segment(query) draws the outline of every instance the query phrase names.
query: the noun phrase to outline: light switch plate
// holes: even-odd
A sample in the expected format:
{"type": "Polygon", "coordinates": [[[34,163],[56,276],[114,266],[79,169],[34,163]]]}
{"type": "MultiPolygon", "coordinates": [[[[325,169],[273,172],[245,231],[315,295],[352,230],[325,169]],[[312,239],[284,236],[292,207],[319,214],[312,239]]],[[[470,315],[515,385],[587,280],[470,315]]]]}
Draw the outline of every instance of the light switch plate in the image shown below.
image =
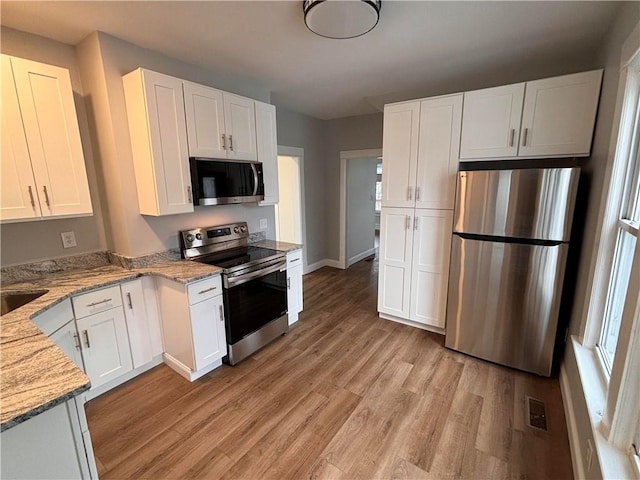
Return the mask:
{"type": "Polygon", "coordinates": [[[69,248],[76,247],[77,243],[74,231],[69,231],[71,232],[62,232],[61,235],[63,246],[63,248],[69,248]]]}
{"type": "Polygon", "coordinates": [[[266,218],[262,218],[264,219],[260,219],[260,230],[266,230],[268,227],[268,222],[266,218]]]}

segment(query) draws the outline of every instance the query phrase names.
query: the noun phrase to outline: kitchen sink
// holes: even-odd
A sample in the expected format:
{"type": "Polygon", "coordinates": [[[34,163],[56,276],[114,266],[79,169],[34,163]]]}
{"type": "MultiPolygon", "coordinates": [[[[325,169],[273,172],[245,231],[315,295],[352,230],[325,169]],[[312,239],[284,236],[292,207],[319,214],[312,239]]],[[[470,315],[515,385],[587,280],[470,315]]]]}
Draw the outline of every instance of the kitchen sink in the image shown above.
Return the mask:
{"type": "Polygon", "coordinates": [[[0,297],[0,316],[8,313],[38,298],[48,292],[48,290],[38,290],[40,291],[26,292],[3,292],[0,297]]]}

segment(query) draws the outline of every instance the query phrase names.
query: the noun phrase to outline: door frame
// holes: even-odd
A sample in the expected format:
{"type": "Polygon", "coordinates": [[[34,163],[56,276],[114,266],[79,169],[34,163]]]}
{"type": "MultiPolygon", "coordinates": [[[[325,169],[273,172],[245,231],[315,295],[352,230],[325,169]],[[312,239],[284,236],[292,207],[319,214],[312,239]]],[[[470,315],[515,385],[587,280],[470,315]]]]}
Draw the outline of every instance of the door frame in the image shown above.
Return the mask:
{"type": "Polygon", "coordinates": [[[347,162],[352,159],[382,157],[382,148],[377,149],[352,150],[344,151],[340,151],[340,203],[339,248],[339,258],[338,262],[339,268],[344,269],[348,268],[348,261],[346,253],[347,227],[347,162]]]}
{"type": "MultiPolygon", "coordinates": [[[[302,243],[302,251],[303,271],[306,275],[308,269],[307,260],[307,246],[306,223],[306,207],[305,196],[304,169],[304,148],[281,145],[277,145],[277,156],[291,156],[299,158],[299,173],[300,195],[300,212],[302,243]]],[[[278,228],[277,224],[274,230],[278,228]]]]}

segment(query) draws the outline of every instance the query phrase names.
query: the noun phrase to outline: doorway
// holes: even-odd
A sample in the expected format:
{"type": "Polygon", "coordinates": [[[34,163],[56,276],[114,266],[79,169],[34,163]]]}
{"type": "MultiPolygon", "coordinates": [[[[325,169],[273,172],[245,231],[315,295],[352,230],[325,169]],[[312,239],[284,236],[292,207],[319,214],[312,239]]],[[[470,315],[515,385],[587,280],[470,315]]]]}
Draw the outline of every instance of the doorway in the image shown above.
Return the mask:
{"type": "Polygon", "coordinates": [[[340,254],[339,263],[342,269],[347,267],[376,253],[376,242],[376,215],[377,195],[376,188],[380,158],[382,153],[379,148],[370,150],[344,151],[340,153],[341,162],[340,179],[340,254]]]}
{"type": "Polygon", "coordinates": [[[304,152],[302,148],[278,146],[278,180],[279,200],[275,207],[275,220],[276,240],[284,242],[299,244],[303,244],[303,262],[306,269],[306,255],[304,201],[303,168],[304,152]]]}

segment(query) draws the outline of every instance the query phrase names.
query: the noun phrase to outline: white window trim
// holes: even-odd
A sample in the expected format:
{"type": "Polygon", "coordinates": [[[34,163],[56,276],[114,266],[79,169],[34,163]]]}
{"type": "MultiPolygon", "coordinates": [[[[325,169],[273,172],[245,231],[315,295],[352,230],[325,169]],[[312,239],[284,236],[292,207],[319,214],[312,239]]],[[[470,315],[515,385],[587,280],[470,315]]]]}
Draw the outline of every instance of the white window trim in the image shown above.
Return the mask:
{"type": "Polygon", "coordinates": [[[614,118],[620,119],[612,128],[607,168],[598,217],[600,221],[590,265],[589,292],[583,306],[579,339],[572,344],[581,375],[604,377],[604,382],[595,382],[587,387],[583,384],[585,397],[592,421],[597,454],[604,478],[629,470],[625,477],[635,474],[640,479],[640,459],[630,446],[636,427],[640,421],[640,375],[630,365],[640,365],[640,348],[632,346],[640,344],[640,297],[637,293],[640,280],[640,240],[636,244],[629,289],[634,298],[627,297],[623,319],[632,319],[621,324],[620,338],[611,376],[602,375],[604,368],[595,345],[600,339],[606,303],[606,295],[602,295],[608,288],[617,236],[617,229],[623,199],[627,162],[620,160],[628,156],[633,146],[633,129],[619,129],[636,116],[637,102],[640,98],[640,82],[633,82],[633,88],[627,88],[632,75],[640,76],[640,22],[633,30],[622,48],[620,75],[614,118]],[[603,413],[601,401],[606,397],[603,413]],[[605,380],[609,380],[608,392],[605,380]],[[589,356],[593,361],[585,361],[589,356]],[[595,420],[602,415],[600,421],[595,420]]]}

